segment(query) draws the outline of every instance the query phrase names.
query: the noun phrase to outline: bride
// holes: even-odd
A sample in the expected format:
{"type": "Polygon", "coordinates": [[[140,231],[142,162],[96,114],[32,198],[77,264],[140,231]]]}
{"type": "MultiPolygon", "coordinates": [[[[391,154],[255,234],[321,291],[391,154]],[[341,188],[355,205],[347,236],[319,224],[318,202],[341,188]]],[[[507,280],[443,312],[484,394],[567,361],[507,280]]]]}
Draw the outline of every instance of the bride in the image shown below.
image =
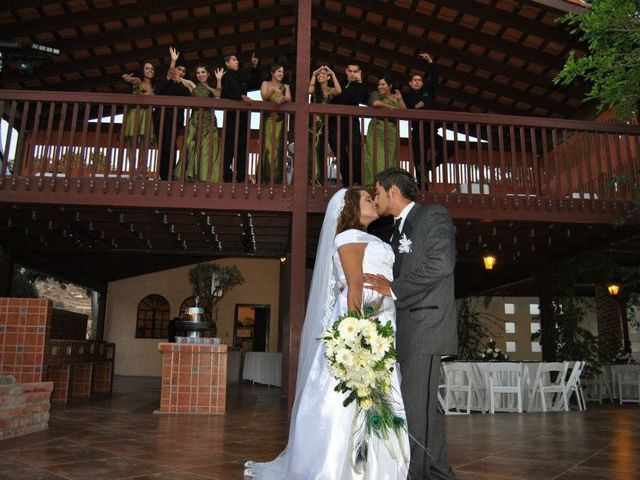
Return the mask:
{"type": "MultiPolygon", "coordinates": [[[[260,480],[361,480],[403,480],[407,477],[409,448],[406,427],[385,442],[371,434],[365,468],[357,472],[354,468],[353,431],[363,414],[354,401],[346,407],[342,404],[348,394],[334,391],[337,382],[328,369],[321,337],[324,330],[349,310],[362,311],[363,293],[367,300],[377,294],[363,286],[363,273],[382,274],[391,280],[394,260],[393,248],[366,231],[367,226],[378,217],[374,202],[368,192],[357,187],[338,191],[329,202],[321,232],[301,340],[297,382],[287,447],[275,460],[266,463],[246,462],[245,477],[260,480]]],[[[406,419],[400,391],[398,368],[392,372],[392,403],[397,415],[406,419]]],[[[391,321],[395,329],[395,311],[392,299],[386,296],[376,315],[383,323],[391,321]]]]}

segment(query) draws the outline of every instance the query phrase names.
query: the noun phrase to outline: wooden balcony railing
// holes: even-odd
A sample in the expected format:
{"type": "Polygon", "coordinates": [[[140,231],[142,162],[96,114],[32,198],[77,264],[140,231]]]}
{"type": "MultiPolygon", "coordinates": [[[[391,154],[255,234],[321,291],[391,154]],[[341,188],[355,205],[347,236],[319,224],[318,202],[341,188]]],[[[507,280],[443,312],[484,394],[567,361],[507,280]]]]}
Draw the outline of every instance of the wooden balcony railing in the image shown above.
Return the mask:
{"type": "Polygon", "coordinates": [[[293,189],[292,168],[305,168],[305,184],[317,188],[329,188],[355,181],[371,186],[371,176],[383,167],[399,165],[417,174],[422,192],[463,196],[535,199],[628,200],[638,197],[640,137],[639,126],[564,120],[433,111],[395,110],[329,105],[309,105],[310,146],[306,152],[294,147],[293,131],[296,103],[280,105],[255,101],[251,106],[232,101],[174,97],[2,90],[0,94],[0,112],[3,121],[0,137],[0,187],[10,179],[22,178],[55,183],[76,179],[159,183],[168,179],[183,186],[191,182],[219,185],[227,183],[293,189]],[[232,157],[234,173],[241,162],[246,173],[243,179],[224,171],[225,150],[229,161],[232,157]],[[282,122],[282,132],[271,129],[270,136],[260,126],[269,116],[282,122]],[[266,170],[261,167],[268,155],[274,159],[266,170]],[[175,121],[180,111],[184,111],[184,123],[175,121]],[[356,121],[360,130],[348,128],[356,121]],[[163,137],[169,148],[161,148],[163,137]]]}

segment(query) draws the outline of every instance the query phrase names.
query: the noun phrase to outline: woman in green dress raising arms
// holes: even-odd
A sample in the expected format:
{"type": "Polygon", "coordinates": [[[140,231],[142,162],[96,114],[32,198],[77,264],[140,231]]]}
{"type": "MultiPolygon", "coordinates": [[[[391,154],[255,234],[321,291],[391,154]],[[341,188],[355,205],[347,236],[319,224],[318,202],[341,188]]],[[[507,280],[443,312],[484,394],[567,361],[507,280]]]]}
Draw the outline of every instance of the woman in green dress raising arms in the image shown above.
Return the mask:
{"type": "MultiPolygon", "coordinates": [[[[151,107],[142,107],[138,108],[133,105],[129,107],[124,123],[124,137],[130,160],[135,165],[137,156],[134,151],[136,146],[138,148],[143,147],[148,137],[149,145],[153,145],[156,139],[152,119],[151,107]]],[[[155,95],[155,73],[154,66],[149,62],[144,63],[140,72],[136,74],[123,74],[122,79],[133,86],[133,95],[155,95]]],[[[146,168],[140,164],[134,167],[134,175],[138,177],[146,174],[146,168]]],[[[146,159],[146,155],[142,156],[146,159]]]]}
{"type": "MultiPolygon", "coordinates": [[[[282,184],[283,174],[284,136],[284,114],[275,112],[263,113],[263,136],[262,140],[263,144],[261,164],[261,184],[270,184],[272,165],[273,167],[273,178],[274,184],[282,184]]],[[[291,95],[289,85],[281,83],[284,77],[284,67],[279,64],[275,64],[270,68],[271,76],[271,80],[262,82],[260,90],[263,101],[279,104],[286,103],[291,101],[291,95]]]]}
{"type": "MultiPolygon", "coordinates": [[[[201,113],[199,109],[193,109],[189,121],[186,142],[186,168],[183,176],[187,181],[220,182],[220,164],[219,135],[215,117],[212,109],[206,109],[201,113]],[[200,140],[198,144],[198,134],[200,118],[202,122],[200,129],[200,140]]],[[[206,64],[199,64],[196,68],[196,83],[183,78],[180,79],[184,86],[189,89],[191,96],[202,98],[220,98],[222,79],[225,70],[221,68],[215,69],[216,87],[212,88],[209,84],[210,70],[206,64]]],[[[183,173],[182,160],[179,160],[174,170],[174,178],[181,181],[183,173]]]]}
{"type": "MultiPolygon", "coordinates": [[[[310,130],[311,135],[309,143],[308,169],[310,184],[322,185],[324,181],[324,173],[326,172],[325,127],[325,115],[314,115],[312,127],[310,130]]],[[[328,104],[336,96],[342,94],[342,89],[338,80],[334,72],[327,66],[321,66],[313,72],[310,80],[308,92],[311,96],[311,103],[324,104],[328,104]],[[333,87],[329,87],[329,80],[332,80],[333,87]]]]}
{"type": "MultiPolygon", "coordinates": [[[[365,143],[365,186],[372,186],[375,173],[379,172],[390,166],[395,166],[397,162],[398,123],[396,119],[373,118],[369,123],[365,143]]],[[[402,109],[407,108],[399,90],[394,87],[394,81],[390,75],[386,75],[379,80],[377,90],[370,95],[368,105],[373,108],[402,109]]]]}

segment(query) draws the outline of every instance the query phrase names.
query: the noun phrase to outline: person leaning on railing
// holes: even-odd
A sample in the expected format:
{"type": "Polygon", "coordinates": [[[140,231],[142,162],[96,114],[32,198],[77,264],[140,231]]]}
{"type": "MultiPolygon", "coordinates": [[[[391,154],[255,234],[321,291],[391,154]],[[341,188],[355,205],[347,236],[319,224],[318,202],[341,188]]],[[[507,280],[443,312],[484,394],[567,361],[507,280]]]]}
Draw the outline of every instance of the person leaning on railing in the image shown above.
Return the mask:
{"type": "MultiPolygon", "coordinates": [[[[142,107],[130,106],[125,119],[123,128],[125,141],[127,145],[127,150],[131,152],[134,148],[137,141],[138,146],[142,145],[147,137],[149,138],[149,144],[154,144],[156,139],[155,131],[152,121],[152,112],[150,107],[142,107]]],[[[138,95],[155,95],[155,73],[154,66],[149,62],[145,62],[140,71],[136,73],[123,74],[122,79],[133,86],[133,94],[138,95]]],[[[137,166],[135,176],[145,174],[144,169],[137,166]]],[[[130,155],[130,161],[135,162],[135,155],[130,155]]]]}
{"type": "MultiPolygon", "coordinates": [[[[361,143],[360,118],[356,116],[340,117],[340,141],[338,146],[338,117],[329,117],[329,143],[340,164],[340,171],[343,185],[349,185],[349,174],[353,167],[353,184],[361,184],[361,168],[362,162],[361,153],[361,143]]],[[[335,104],[356,106],[367,103],[369,95],[366,85],[362,81],[362,70],[358,64],[350,63],[345,70],[346,76],[339,78],[342,91],[340,95],[335,95],[331,102],[335,104]]]]}
{"type": "MultiPolygon", "coordinates": [[[[275,184],[282,184],[283,175],[284,137],[284,114],[276,112],[264,112],[262,116],[262,139],[263,145],[261,163],[261,180],[263,184],[269,184],[271,179],[271,171],[272,165],[274,170],[273,180],[275,184]]],[[[284,77],[284,67],[276,63],[270,68],[271,80],[262,82],[260,90],[263,101],[279,104],[291,102],[290,86],[281,82],[284,77]]]]}
{"type": "MultiPolygon", "coordinates": [[[[189,121],[186,142],[186,169],[183,173],[182,158],[177,162],[173,174],[174,179],[179,180],[185,178],[189,181],[219,182],[220,178],[219,172],[220,166],[219,136],[215,116],[210,109],[193,109],[189,121]],[[200,136],[198,147],[198,132],[200,136]],[[200,126],[200,118],[202,118],[202,122],[200,126]]],[[[216,88],[209,86],[210,70],[208,66],[201,63],[196,66],[196,83],[184,78],[178,79],[190,92],[191,96],[199,98],[220,98],[222,78],[225,73],[223,69],[219,68],[215,70],[216,88]]]]}
{"type": "MultiPolygon", "coordinates": [[[[235,172],[237,182],[244,182],[246,172],[248,112],[242,110],[238,115],[238,126],[236,127],[236,111],[227,111],[225,115],[225,132],[223,170],[223,178],[225,182],[231,182],[235,172]],[[233,165],[234,157],[236,162],[234,172],[233,165]],[[237,127],[237,141],[236,138],[236,129],[237,127]]],[[[258,71],[259,60],[253,53],[251,60],[252,66],[249,75],[239,70],[240,65],[236,55],[228,55],[224,57],[226,73],[222,79],[222,89],[221,98],[233,100],[242,101],[247,105],[252,105],[252,100],[247,96],[248,90],[259,89],[260,81],[258,71]]]]}
{"type": "MultiPolygon", "coordinates": [[[[161,132],[160,145],[159,174],[161,180],[169,180],[169,166],[174,163],[175,155],[175,149],[179,148],[184,131],[184,108],[178,108],[174,119],[174,108],[170,106],[164,108],[164,117],[163,124],[159,125],[162,109],[158,107],[155,111],[155,120],[158,125],[158,131],[161,132]],[[172,134],[174,121],[175,123],[175,141],[174,148],[172,148],[172,134]]],[[[182,83],[180,79],[184,77],[186,72],[186,68],[184,60],[181,54],[174,48],[170,46],[169,51],[171,58],[171,63],[165,79],[159,81],[156,88],[156,95],[175,96],[190,96],[190,92],[182,83]]]]}
{"type": "MultiPolygon", "coordinates": [[[[365,186],[373,186],[374,174],[383,170],[397,165],[398,129],[398,124],[396,119],[373,118],[369,124],[366,136],[365,147],[365,161],[364,165],[365,175],[365,186]]],[[[388,74],[378,80],[378,88],[376,92],[372,92],[369,99],[369,106],[375,108],[398,109],[405,109],[406,107],[400,92],[395,86],[393,78],[388,74]]]]}
{"type": "MultiPolygon", "coordinates": [[[[325,147],[326,143],[325,136],[325,115],[314,115],[312,126],[310,132],[308,164],[309,180],[311,184],[322,185],[324,181],[324,175],[326,171],[326,154],[325,147]],[[315,154],[315,172],[313,165],[315,154]]],[[[322,104],[330,103],[333,98],[342,93],[342,89],[338,80],[335,74],[327,65],[318,68],[312,74],[309,85],[308,92],[311,96],[311,103],[322,104]],[[333,87],[329,87],[329,80],[332,81],[333,87]]]]}

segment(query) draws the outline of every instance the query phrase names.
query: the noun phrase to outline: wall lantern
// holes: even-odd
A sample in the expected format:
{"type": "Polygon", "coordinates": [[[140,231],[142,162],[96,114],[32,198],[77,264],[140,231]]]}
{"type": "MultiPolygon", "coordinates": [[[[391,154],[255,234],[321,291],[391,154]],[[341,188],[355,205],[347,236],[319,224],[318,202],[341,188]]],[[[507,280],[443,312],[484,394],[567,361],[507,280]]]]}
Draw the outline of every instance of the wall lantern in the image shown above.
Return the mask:
{"type": "Polygon", "coordinates": [[[607,287],[608,293],[613,296],[614,296],[618,295],[620,288],[621,287],[617,284],[608,284],[607,287]]]}
{"type": "Polygon", "coordinates": [[[484,269],[488,270],[492,270],[496,262],[496,258],[495,255],[490,252],[486,250],[485,250],[483,254],[484,269]]]}

